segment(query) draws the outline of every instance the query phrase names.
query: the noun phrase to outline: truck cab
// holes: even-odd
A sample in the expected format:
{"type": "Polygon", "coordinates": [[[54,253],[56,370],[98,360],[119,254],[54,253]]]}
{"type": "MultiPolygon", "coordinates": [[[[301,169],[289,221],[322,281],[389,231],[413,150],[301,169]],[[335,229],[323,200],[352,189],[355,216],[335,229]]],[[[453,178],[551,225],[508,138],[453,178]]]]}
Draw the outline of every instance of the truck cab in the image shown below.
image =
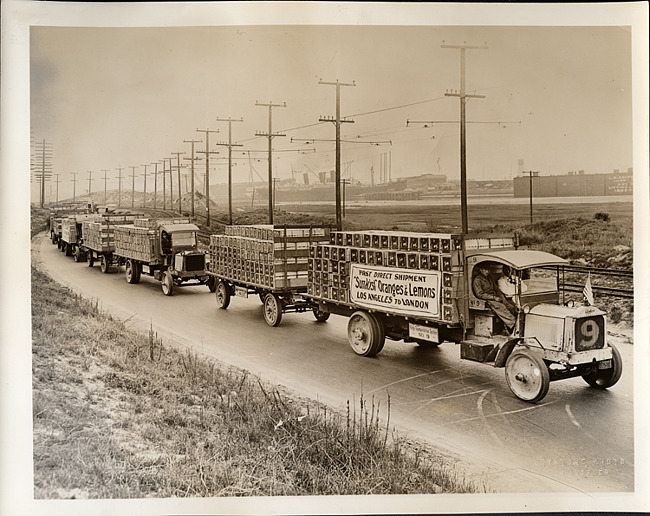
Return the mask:
{"type": "Polygon", "coordinates": [[[572,301],[564,302],[560,287],[561,268],[567,261],[544,251],[509,249],[479,250],[467,253],[468,312],[465,338],[461,343],[461,358],[491,363],[496,367],[505,367],[507,383],[515,395],[527,401],[538,401],[546,395],[550,381],[573,377],[582,376],[589,385],[599,388],[609,388],[621,377],[622,363],[620,355],[614,346],[607,342],[606,313],[594,306],[577,304],[572,301]],[[484,300],[477,297],[471,287],[478,270],[489,267],[491,279],[497,285],[505,270],[511,289],[504,295],[516,321],[513,331],[508,335],[503,336],[503,325],[496,314],[484,300]]]}
{"type": "Polygon", "coordinates": [[[158,271],[156,278],[163,281],[163,291],[169,296],[175,283],[178,286],[187,280],[196,279],[207,282],[205,271],[206,267],[206,254],[198,249],[197,240],[197,233],[199,229],[195,224],[188,223],[164,224],[158,228],[160,254],[165,266],[158,271]]]}

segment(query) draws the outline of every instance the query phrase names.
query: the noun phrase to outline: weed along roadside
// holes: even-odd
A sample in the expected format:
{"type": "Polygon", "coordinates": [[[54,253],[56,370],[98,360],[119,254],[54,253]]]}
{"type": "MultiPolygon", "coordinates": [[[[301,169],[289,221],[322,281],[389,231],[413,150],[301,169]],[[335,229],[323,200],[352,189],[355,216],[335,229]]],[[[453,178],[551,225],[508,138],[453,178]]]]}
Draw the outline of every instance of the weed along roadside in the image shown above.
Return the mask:
{"type": "Polygon", "coordinates": [[[390,407],[382,407],[373,399],[353,400],[342,414],[316,403],[295,397],[240,370],[228,368],[193,352],[177,350],[163,342],[153,331],[140,335],[98,309],[97,303],[78,297],[32,266],[34,498],[39,499],[244,496],[474,492],[479,489],[465,481],[432,452],[413,451],[389,426],[390,407]]]}

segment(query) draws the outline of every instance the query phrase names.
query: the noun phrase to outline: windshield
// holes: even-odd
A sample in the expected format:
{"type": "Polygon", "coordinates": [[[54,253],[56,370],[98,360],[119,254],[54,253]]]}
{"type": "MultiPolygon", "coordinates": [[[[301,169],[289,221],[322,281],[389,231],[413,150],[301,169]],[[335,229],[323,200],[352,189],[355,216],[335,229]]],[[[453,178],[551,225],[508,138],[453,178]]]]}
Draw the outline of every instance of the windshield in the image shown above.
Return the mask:
{"type": "Polygon", "coordinates": [[[526,286],[526,294],[540,293],[545,292],[556,292],[558,289],[557,278],[557,274],[555,270],[542,269],[536,268],[532,268],[519,271],[515,271],[521,276],[522,284],[526,286]]]}
{"type": "Polygon", "coordinates": [[[176,232],[172,234],[172,243],[173,247],[194,247],[196,244],[196,236],[195,232],[176,232]]]}

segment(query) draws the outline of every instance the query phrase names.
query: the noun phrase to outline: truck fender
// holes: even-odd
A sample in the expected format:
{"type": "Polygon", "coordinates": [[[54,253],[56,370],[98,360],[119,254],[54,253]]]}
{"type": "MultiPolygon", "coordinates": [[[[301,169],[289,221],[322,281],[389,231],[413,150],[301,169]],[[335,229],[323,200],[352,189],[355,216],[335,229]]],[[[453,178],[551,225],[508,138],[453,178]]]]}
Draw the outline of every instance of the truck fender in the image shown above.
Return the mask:
{"type": "Polygon", "coordinates": [[[495,362],[494,367],[505,367],[505,364],[508,358],[514,349],[522,340],[521,338],[516,338],[507,341],[499,350],[495,362]]]}

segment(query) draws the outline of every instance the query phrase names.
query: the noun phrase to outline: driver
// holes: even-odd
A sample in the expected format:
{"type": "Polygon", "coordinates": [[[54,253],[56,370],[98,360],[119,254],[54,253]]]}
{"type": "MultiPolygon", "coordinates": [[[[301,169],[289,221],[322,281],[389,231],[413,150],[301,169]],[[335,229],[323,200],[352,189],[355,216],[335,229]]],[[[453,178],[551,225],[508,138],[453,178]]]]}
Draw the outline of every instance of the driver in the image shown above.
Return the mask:
{"type": "Polygon", "coordinates": [[[483,263],[478,265],[479,273],[474,279],[472,285],[475,296],[480,299],[485,300],[487,304],[503,322],[507,329],[508,334],[512,334],[516,320],[509,307],[510,303],[489,275],[490,271],[488,264],[483,263]]]}

